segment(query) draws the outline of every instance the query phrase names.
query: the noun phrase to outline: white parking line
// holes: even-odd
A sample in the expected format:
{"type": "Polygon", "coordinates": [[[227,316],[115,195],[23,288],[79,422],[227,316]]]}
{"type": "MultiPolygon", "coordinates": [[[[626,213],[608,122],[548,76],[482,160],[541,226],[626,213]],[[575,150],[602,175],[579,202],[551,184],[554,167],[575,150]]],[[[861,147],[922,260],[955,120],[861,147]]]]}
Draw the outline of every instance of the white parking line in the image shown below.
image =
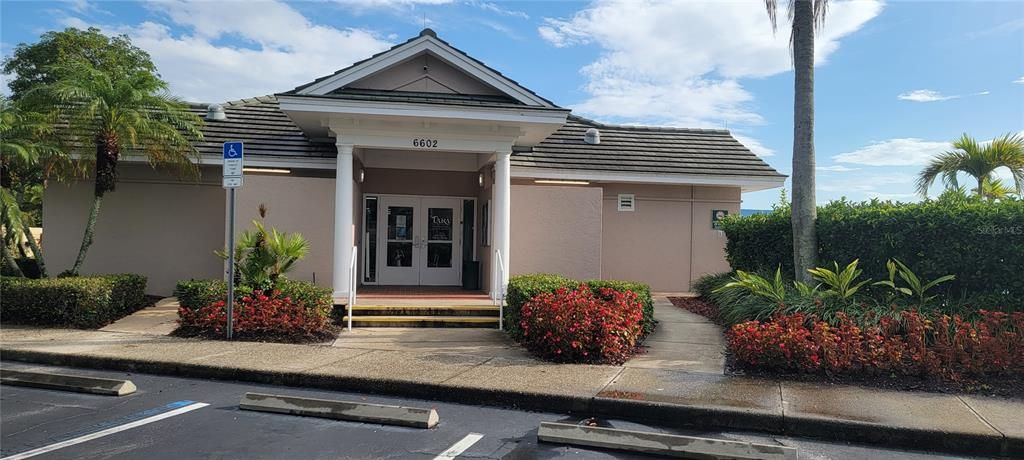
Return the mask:
{"type": "Polygon", "coordinates": [[[194,403],[186,406],[152,416],[85,435],[42,447],[6,457],[0,460],[16,460],[25,459],[53,451],[110,435],[116,433],[189,412],[210,405],[206,403],[194,403]]]}
{"type": "Polygon", "coordinates": [[[450,460],[454,459],[484,437],[484,435],[477,433],[470,433],[445,451],[433,459],[436,460],[450,460]]]}

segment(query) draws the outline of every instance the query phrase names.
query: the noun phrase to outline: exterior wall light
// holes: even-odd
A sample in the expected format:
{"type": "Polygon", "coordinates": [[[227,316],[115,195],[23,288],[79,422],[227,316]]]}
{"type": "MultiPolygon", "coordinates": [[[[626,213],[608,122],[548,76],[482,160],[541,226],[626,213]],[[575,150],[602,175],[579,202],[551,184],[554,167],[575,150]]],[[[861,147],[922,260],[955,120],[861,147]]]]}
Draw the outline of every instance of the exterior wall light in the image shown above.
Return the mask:
{"type": "Polygon", "coordinates": [[[271,168],[247,167],[243,168],[243,172],[261,173],[272,174],[291,174],[291,169],[271,168]]]}
{"type": "Polygon", "coordinates": [[[538,179],[533,181],[537,184],[570,185],[588,185],[591,183],[588,181],[564,180],[550,180],[538,179]]]}
{"type": "Polygon", "coordinates": [[[484,185],[484,175],[483,173],[479,173],[478,178],[478,185],[482,188],[484,185]]]}
{"type": "Polygon", "coordinates": [[[358,176],[358,183],[362,184],[364,182],[365,176],[365,170],[361,168],[360,168],[358,176]]]}

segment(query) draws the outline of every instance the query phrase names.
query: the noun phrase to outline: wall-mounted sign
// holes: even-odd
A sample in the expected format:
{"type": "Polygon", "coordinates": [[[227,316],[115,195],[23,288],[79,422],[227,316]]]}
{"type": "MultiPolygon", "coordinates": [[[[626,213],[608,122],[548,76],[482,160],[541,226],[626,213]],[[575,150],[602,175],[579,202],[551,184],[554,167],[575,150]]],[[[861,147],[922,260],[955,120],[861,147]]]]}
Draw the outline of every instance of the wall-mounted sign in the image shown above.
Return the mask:
{"type": "Polygon", "coordinates": [[[438,148],[438,139],[414,138],[412,141],[413,146],[421,148],[438,148]]]}
{"type": "Polygon", "coordinates": [[[716,230],[720,230],[721,221],[729,215],[729,210],[712,210],[712,215],[711,224],[712,228],[716,230]]]}

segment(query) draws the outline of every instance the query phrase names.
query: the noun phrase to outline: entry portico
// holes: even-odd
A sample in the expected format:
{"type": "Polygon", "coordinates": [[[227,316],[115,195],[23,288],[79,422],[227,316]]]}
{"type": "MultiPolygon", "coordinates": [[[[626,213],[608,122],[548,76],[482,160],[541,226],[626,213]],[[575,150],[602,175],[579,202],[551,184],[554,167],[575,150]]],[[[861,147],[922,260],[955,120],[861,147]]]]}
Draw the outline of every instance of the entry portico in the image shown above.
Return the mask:
{"type": "MultiPolygon", "coordinates": [[[[278,96],[281,108],[310,138],[333,137],[337,151],[336,165],[332,286],[335,298],[347,298],[356,275],[352,270],[359,266],[353,252],[358,252],[355,220],[361,197],[355,196],[356,166],[379,164],[377,155],[397,156],[407,164],[415,164],[423,158],[438,163],[433,153],[462,154],[476,160],[474,171],[493,166],[493,259],[496,263],[491,295],[501,292],[507,284],[510,266],[511,181],[510,158],[514,148],[533,147],[563,126],[569,113],[448,45],[428,29],[414,39],[329,76],[278,96]],[[415,95],[386,93],[411,87],[438,91],[415,95]],[[469,87],[490,97],[467,97],[456,92],[458,87],[469,87]]],[[[385,256],[380,273],[404,271],[402,265],[411,264],[415,258],[428,259],[430,244],[445,244],[427,242],[426,224],[409,220],[408,225],[420,234],[400,235],[412,242],[385,242],[377,245],[386,255],[389,245],[416,246],[398,263],[385,256]]],[[[407,274],[393,277],[392,284],[445,284],[445,279],[415,279],[407,274]]],[[[455,250],[447,250],[445,267],[432,267],[422,263],[420,272],[449,267],[457,274],[460,267],[452,260],[455,250]]],[[[450,219],[459,213],[458,206],[442,206],[436,209],[448,209],[450,219]]],[[[415,219],[422,211],[396,216],[396,220],[415,219]]],[[[385,210],[415,209],[421,206],[385,206],[385,210]]],[[[453,221],[447,230],[454,236],[447,245],[455,246],[453,221]]],[[[392,237],[395,230],[393,221],[386,232],[392,237]]],[[[458,278],[446,282],[459,285],[458,278]]]]}

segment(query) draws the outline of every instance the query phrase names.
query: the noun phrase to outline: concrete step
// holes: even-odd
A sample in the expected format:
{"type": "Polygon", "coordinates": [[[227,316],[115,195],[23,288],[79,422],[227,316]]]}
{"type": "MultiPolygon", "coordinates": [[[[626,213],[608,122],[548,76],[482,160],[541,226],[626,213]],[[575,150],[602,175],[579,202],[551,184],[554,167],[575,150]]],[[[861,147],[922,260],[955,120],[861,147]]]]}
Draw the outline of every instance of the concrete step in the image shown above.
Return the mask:
{"type": "MultiPolygon", "coordinates": [[[[375,316],[354,314],[352,319],[353,327],[434,327],[445,328],[450,327],[455,328],[462,327],[497,328],[499,318],[495,316],[390,316],[377,315],[375,316]]],[[[348,316],[344,316],[342,320],[343,324],[348,321],[348,316]]]]}
{"type": "Polygon", "coordinates": [[[441,316],[447,317],[460,316],[498,317],[500,311],[499,307],[492,305],[354,305],[353,310],[356,316],[441,316]]]}

